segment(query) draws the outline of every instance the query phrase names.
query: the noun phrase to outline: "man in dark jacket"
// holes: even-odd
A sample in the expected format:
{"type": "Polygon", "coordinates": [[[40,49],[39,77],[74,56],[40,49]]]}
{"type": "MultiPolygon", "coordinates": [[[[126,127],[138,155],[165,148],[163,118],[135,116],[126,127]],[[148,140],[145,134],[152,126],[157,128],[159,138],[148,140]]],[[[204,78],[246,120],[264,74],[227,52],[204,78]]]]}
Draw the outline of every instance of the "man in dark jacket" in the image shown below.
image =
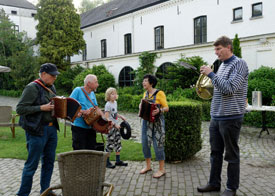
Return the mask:
{"type": "MultiPolygon", "coordinates": [[[[22,196],[28,196],[31,191],[33,178],[39,163],[40,157],[42,162],[40,183],[41,189],[41,193],[49,187],[54,166],[56,146],[57,146],[57,129],[59,129],[56,117],[52,117],[51,112],[55,107],[51,103],[51,98],[55,96],[56,92],[53,84],[59,73],[55,64],[46,63],[41,65],[39,74],[40,78],[30,83],[26,86],[16,107],[16,111],[20,116],[19,124],[25,130],[28,154],[28,157],[23,169],[21,185],[17,195],[22,196]]],[[[55,195],[52,191],[49,195],[55,195]]]]}

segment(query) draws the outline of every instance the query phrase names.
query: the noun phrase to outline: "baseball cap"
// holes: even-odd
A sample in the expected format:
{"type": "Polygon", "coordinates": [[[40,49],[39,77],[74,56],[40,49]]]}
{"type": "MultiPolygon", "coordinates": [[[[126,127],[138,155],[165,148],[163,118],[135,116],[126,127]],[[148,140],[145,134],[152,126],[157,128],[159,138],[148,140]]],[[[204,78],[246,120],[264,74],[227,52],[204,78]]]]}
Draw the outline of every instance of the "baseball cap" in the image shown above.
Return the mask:
{"type": "Polygon", "coordinates": [[[55,64],[49,63],[44,63],[46,64],[42,64],[40,68],[40,73],[45,72],[51,75],[56,75],[60,74],[57,70],[57,68],[55,64]]]}

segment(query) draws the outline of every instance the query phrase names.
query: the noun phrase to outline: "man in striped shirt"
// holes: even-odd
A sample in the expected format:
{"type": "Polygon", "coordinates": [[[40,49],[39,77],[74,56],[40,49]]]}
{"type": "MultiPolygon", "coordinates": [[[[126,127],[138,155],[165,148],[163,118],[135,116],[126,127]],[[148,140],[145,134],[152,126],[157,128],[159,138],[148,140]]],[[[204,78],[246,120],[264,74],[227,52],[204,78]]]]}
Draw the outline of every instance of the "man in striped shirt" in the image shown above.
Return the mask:
{"type": "Polygon", "coordinates": [[[246,104],[248,81],[248,67],[245,61],[235,56],[232,51],[232,42],[227,36],[223,36],[214,41],[215,53],[222,62],[216,74],[207,66],[203,66],[199,69],[201,73],[211,78],[214,88],[213,98],[211,105],[211,120],[209,129],[210,133],[210,137],[211,153],[210,158],[211,166],[210,177],[208,185],[196,188],[201,192],[220,191],[221,185],[221,175],[223,159],[223,154],[225,149],[224,160],[228,162],[227,173],[227,187],[221,196],[232,196],[236,195],[236,192],[239,187],[240,171],[240,156],[238,143],[240,131],[245,110],[246,104]]]}

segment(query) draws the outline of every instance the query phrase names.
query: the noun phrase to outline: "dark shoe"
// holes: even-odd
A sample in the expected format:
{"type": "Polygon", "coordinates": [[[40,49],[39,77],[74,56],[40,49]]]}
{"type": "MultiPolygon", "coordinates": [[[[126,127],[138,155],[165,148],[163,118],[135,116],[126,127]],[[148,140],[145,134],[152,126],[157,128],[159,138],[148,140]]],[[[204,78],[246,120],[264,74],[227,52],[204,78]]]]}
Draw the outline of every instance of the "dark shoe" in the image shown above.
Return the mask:
{"type": "Polygon", "coordinates": [[[107,162],[106,168],[114,169],[116,166],[110,163],[108,164],[107,162]]]}
{"type": "Polygon", "coordinates": [[[50,192],[50,194],[49,192],[47,196],[59,196],[53,192],[50,192]]]}
{"type": "Polygon", "coordinates": [[[222,194],[221,196],[236,196],[236,191],[226,189],[222,194]]]}
{"type": "Polygon", "coordinates": [[[120,162],[116,162],[115,165],[118,166],[129,166],[127,165],[129,164],[122,161],[118,161],[120,162]]]}
{"type": "Polygon", "coordinates": [[[220,191],[220,187],[215,187],[211,185],[207,184],[206,186],[197,187],[198,192],[207,192],[216,191],[220,191]]]}

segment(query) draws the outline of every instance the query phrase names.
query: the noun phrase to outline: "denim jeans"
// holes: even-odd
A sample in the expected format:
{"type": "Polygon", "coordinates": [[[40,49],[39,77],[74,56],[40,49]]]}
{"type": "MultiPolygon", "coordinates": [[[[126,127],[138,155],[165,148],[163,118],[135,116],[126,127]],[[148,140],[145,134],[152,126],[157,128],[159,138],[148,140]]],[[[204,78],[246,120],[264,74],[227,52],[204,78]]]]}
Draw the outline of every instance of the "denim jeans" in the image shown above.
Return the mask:
{"type": "Polygon", "coordinates": [[[225,152],[224,160],[228,161],[227,174],[227,188],[232,190],[236,190],[239,188],[240,168],[240,155],[238,143],[239,139],[240,131],[242,123],[242,118],[240,119],[225,120],[219,121],[215,120],[211,120],[209,129],[210,133],[210,139],[211,153],[210,157],[211,167],[210,175],[209,184],[216,187],[221,187],[221,176],[223,160],[224,148],[225,152]]]}
{"type": "Polygon", "coordinates": [[[54,166],[56,148],[57,146],[57,129],[53,126],[43,126],[43,136],[35,136],[30,134],[26,132],[26,140],[27,144],[28,156],[27,160],[25,163],[22,175],[21,184],[20,188],[17,195],[22,196],[27,196],[30,194],[32,186],[33,178],[38,166],[41,157],[41,171],[40,184],[41,188],[40,193],[41,193],[49,187],[54,166]]]}
{"type": "MultiPolygon", "coordinates": [[[[142,120],[142,148],[144,156],[144,158],[151,158],[151,149],[148,144],[147,129],[147,122],[146,120],[142,120]]],[[[154,131],[152,135],[153,139],[153,145],[156,157],[156,160],[160,161],[161,160],[165,160],[165,156],[164,147],[159,147],[158,148],[157,143],[154,133],[154,131]]]]}

